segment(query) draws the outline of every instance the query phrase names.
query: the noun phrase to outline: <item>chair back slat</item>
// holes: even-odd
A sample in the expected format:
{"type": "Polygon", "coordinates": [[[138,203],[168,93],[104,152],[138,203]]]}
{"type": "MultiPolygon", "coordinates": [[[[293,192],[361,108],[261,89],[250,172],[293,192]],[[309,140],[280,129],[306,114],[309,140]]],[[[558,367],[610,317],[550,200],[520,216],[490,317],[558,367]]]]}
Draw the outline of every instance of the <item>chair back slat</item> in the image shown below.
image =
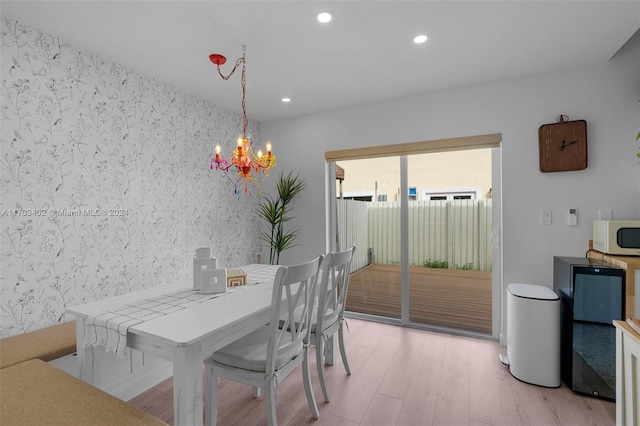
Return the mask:
{"type": "Polygon", "coordinates": [[[309,339],[313,296],[316,291],[320,266],[325,256],[320,255],[312,261],[294,266],[280,267],[276,274],[272,295],[272,300],[269,323],[271,333],[267,349],[266,369],[265,374],[270,375],[275,372],[276,360],[281,354],[290,352],[292,347],[301,345],[309,339]],[[297,320],[293,313],[297,311],[302,312],[302,316],[297,320]]]}
{"type": "Polygon", "coordinates": [[[343,317],[345,307],[352,261],[355,250],[355,246],[353,246],[345,251],[328,253],[322,265],[321,281],[318,285],[318,315],[316,329],[320,332],[343,317]]]}

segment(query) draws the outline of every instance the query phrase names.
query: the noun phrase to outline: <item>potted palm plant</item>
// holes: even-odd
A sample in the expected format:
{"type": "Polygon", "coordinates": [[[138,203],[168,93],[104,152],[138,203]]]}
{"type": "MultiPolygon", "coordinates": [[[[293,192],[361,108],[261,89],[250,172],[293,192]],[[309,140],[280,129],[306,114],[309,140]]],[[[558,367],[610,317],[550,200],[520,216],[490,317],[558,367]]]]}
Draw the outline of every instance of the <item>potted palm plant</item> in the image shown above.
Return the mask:
{"type": "Polygon", "coordinates": [[[268,231],[261,234],[261,239],[269,244],[270,250],[269,263],[274,265],[279,263],[280,252],[295,246],[294,242],[299,232],[291,222],[294,218],[290,215],[293,208],[293,202],[296,197],[305,187],[305,182],[296,173],[295,177],[291,171],[286,176],[282,172],[278,178],[277,187],[277,197],[274,197],[269,194],[265,195],[258,208],[259,215],[266,221],[269,226],[268,231]]]}

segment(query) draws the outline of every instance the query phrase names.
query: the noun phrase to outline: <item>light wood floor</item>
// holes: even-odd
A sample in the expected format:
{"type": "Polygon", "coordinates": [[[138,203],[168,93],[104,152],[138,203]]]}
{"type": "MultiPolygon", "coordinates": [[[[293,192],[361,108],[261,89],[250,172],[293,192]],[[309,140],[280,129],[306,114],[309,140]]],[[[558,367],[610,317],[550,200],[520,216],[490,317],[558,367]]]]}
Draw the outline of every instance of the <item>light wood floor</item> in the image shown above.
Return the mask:
{"type": "MultiPolygon", "coordinates": [[[[320,412],[320,420],[314,420],[307,406],[300,368],[280,382],[277,400],[277,417],[280,425],[431,425],[467,425],[474,426],[497,425],[517,426],[521,425],[606,426],[615,425],[615,403],[573,393],[564,384],[559,388],[544,388],[523,383],[512,377],[505,366],[500,363],[498,354],[506,351],[497,342],[451,335],[353,319],[348,319],[349,333],[345,336],[352,375],[347,376],[341,363],[325,369],[332,402],[324,403],[313,361],[311,366],[314,389],[320,412]]],[[[219,384],[219,425],[266,425],[266,409],[262,398],[253,398],[251,387],[220,379],[219,384]]],[[[133,404],[173,425],[172,382],[168,380],[131,400],[133,404]]]]}
{"type": "MultiPolygon", "coordinates": [[[[409,315],[412,322],[451,328],[491,335],[492,331],[492,299],[491,272],[457,270],[417,267],[409,267],[409,315]]],[[[401,302],[400,265],[373,264],[354,272],[350,278],[346,307],[349,311],[395,318],[401,318],[401,302]]]]}

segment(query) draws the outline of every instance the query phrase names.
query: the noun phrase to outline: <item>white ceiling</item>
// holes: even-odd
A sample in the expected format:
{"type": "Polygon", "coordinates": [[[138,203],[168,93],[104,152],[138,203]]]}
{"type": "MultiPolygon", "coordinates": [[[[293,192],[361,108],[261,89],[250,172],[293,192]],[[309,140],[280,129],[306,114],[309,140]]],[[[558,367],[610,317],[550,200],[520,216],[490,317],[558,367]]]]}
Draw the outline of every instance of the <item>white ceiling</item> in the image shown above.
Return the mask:
{"type": "Polygon", "coordinates": [[[241,112],[241,88],[239,71],[228,81],[222,80],[208,58],[210,53],[221,53],[229,59],[222,72],[229,72],[235,60],[241,56],[243,44],[247,46],[247,109],[250,120],[268,121],[346,107],[436,90],[567,68],[610,59],[640,26],[640,1],[451,1],[69,1],[1,1],[1,14],[54,35],[78,49],[92,51],[142,74],[170,84],[187,93],[194,94],[234,111],[241,112]],[[314,17],[319,10],[331,10],[336,16],[329,25],[320,25],[314,17]],[[425,45],[414,45],[411,39],[421,32],[431,36],[425,45]],[[284,96],[292,98],[288,105],[279,100],[284,96]]]}

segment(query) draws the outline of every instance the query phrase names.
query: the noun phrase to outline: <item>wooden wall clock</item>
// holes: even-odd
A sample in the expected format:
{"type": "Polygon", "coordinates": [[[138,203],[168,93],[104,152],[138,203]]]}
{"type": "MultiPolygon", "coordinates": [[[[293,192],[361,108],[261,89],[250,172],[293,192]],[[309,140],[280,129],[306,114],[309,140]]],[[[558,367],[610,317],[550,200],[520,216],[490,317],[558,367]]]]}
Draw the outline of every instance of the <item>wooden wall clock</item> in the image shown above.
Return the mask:
{"type": "Polygon", "coordinates": [[[554,172],[580,170],[586,169],[588,164],[587,145],[587,125],[585,120],[568,121],[567,115],[561,115],[556,118],[557,122],[540,126],[538,131],[539,139],[539,168],[541,172],[554,172]]]}

